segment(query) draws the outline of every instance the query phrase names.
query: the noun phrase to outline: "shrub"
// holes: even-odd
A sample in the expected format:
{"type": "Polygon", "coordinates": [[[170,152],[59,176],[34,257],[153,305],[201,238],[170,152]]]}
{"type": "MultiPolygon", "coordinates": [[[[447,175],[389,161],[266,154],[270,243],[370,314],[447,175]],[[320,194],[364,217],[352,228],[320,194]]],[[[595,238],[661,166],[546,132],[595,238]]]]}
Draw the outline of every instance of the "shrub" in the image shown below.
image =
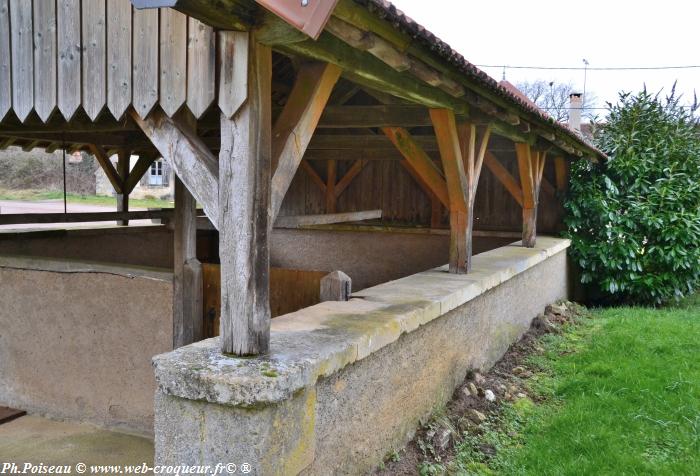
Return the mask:
{"type": "Polygon", "coordinates": [[[596,164],[581,160],[572,167],[570,195],[565,206],[567,234],[572,240],[571,254],[581,268],[581,283],[587,283],[590,298],[606,304],[626,303],[659,304],[692,292],[700,278],[700,132],[690,109],[681,107],[674,93],[663,99],[644,90],[636,95],[622,93],[617,105],[610,105],[607,121],[599,130],[595,143],[611,158],[608,162],[596,164]]]}

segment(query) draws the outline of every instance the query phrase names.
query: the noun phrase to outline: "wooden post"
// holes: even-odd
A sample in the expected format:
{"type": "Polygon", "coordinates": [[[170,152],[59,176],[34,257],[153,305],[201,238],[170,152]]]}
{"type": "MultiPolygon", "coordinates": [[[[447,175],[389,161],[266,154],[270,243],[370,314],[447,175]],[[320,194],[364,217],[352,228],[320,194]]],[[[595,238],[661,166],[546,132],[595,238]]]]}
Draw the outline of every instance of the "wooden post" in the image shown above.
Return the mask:
{"type": "Polygon", "coordinates": [[[174,244],[173,317],[173,347],[177,348],[197,341],[202,339],[203,325],[202,305],[203,293],[202,267],[196,256],[196,238],[197,228],[196,201],[192,195],[179,178],[175,175],[174,244]]]}
{"type": "MultiPolygon", "coordinates": [[[[130,151],[121,150],[118,152],[117,171],[121,185],[121,191],[116,195],[117,203],[117,212],[129,212],[129,192],[126,188],[126,184],[129,176],[130,166],[130,151]]],[[[129,222],[128,220],[118,220],[116,225],[128,226],[129,222]]]]}
{"type": "Polygon", "coordinates": [[[525,143],[516,143],[515,146],[523,198],[523,224],[522,243],[524,247],[534,247],[536,243],[536,234],[537,212],[538,200],[546,156],[545,152],[533,150],[529,144],[525,143]]]}
{"type": "Polygon", "coordinates": [[[320,302],[331,301],[346,301],[350,299],[352,288],[352,281],[350,277],[341,271],[334,271],[323,277],[320,282],[320,302]]]}
{"type": "Polygon", "coordinates": [[[245,68],[245,85],[232,85],[247,88],[247,98],[230,117],[226,114],[221,115],[221,145],[219,157],[219,217],[221,276],[221,340],[223,352],[238,355],[256,355],[268,352],[270,337],[269,278],[269,235],[271,228],[271,83],[271,49],[257,42],[253,33],[239,32],[221,32],[231,44],[237,74],[229,74],[222,70],[220,79],[233,81],[234,77],[241,77],[241,68],[245,68]]]}

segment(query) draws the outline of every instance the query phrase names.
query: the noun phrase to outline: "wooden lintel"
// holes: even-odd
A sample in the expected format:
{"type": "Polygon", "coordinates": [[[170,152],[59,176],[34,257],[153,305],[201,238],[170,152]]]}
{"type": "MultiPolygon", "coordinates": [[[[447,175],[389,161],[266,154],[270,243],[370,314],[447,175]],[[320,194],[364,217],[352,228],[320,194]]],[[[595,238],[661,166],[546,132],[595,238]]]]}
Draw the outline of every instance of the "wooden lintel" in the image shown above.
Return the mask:
{"type": "Polygon", "coordinates": [[[337,66],[327,63],[306,63],[299,71],[292,91],[282,112],[275,123],[272,133],[272,168],[273,172],[271,187],[271,206],[273,219],[278,214],[285,196],[314,132],[334,86],[340,76],[341,70],[337,66]]]}
{"type": "Polygon", "coordinates": [[[367,220],[378,219],[382,217],[382,210],[372,210],[355,212],[337,213],[315,215],[283,216],[278,217],[275,223],[275,228],[298,228],[308,226],[353,222],[367,220]]]}

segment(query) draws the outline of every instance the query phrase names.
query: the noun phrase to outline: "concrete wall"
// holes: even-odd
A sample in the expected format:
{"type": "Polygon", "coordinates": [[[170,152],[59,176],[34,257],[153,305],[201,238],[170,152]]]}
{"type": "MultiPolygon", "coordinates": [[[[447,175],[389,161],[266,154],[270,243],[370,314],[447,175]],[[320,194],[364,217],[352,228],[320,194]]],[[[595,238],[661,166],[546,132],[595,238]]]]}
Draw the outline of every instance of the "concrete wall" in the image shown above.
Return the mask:
{"type": "MultiPolygon", "coordinates": [[[[271,266],[298,269],[312,269],[324,271],[341,270],[353,279],[353,290],[359,290],[443,265],[449,261],[449,234],[367,232],[354,231],[291,230],[276,229],[272,235],[271,266]]],[[[474,237],[473,244],[475,254],[499,247],[512,242],[513,238],[496,238],[474,237]]]]}
{"type": "Polygon", "coordinates": [[[395,343],[328,378],[320,380],[316,386],[315,459],[303,474],[325,475],[333,467],[336,474],[360,474],[375,468],[392,449],[400,450],[412,436],[417,428],[434,410],[450,400],[455,388],[463,382],[468,369],[489,369],[529,327],[531,321],[548,304],[567,296],[566,253],[562,252],[411,333],[405,334],[395,343]]]}
{"type": "Polygon", "coordinates": [[[0,255],[17,255],[80,260],[166,268],[173,268],[173,245],[172,232],[161,226],[131,227],[114,227],[110,228],[74,229],[6,232],[0,233],[0,255]]]}
{"type": "Polygon", "coordinates": [[[159,391],[156,395],[156,464],[215,464],[235,461],[250,463],[254,475],[292,475],[365,474],[382,462],[384,455],[409,441],[421,421],[446,402],[471,368],[488,369],[528,328],[531,321],[547,304],[568,297],[566,240],[539,237],[535,250],[512,245],[476,255],[470,275],[449,275],[444,266],[364,290],[348,302],[324,303],[272,320],[271,354],[255,358],[237,358],[220,355],[218,339],[210,339],[154,358],[159,391]]]}
{"type": "MultiPolygon", "coordinates": [[[[275,229],[272,235],[271,252],[271,265],[275,267],[325,271],[341,270],[353,279],[353,290],[359,290],[448,263],[449,236],[445,234],[413,233],[392,233],[372,231],[334,231],[275,229]]],[[[142,266],[173,268],[173,244],[172,231],[164,227],[140,227],[118,227],[94,229],[27,231],[12,233],[0,233],[0,255],[17,255],[75,259],[142,266]]],[[[218,238],[215,232],[200,230],[198,236],[198,258],[203,262],[218,262],[218,238]]],[[[474,253],[479,253],[511,243],[513,238],[477,237],[473,241],[474,253]]]]}
{"type": "Polygon", "coordinates": [[[148,434],[153,433],[153,395],[156,387],[151,365],[152,356],[172,349],[172,277],[169,273],[122,267],[112,267],[54,260],[29,259],[0,257],[0,395],[0,404],[56,418],[66,418],[148,434]]]}

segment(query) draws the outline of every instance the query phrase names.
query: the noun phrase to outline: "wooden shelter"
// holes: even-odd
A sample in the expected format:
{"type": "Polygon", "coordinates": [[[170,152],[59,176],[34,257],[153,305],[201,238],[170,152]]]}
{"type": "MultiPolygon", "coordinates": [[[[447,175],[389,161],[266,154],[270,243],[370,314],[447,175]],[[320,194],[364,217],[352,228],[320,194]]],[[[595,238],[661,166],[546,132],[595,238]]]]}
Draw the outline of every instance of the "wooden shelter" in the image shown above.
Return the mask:
{"type": "Polygon", "coordinates": [[[221,270],[221,351],[245,356],[269,351],[269,236],[277,217],[323,215],[305,220],[306,225],[364,220],[370,210],[381,210],[381,219],[368,222],[373,226],[450,230],[449,272],[469,273],[473,234],[521,233],[523,246],[534,246],[537,230],[558,232],[561,214],[559,197],[566,190],[568,161],[579,158],[598,160],[605,156],[570,129],[547,116],[508,87],[500,85],[384,0],[310,0],[306,2],[235,0],[0,0],[0,147],[84,150],[94,154],[117,192],[120,212],[128,212],[128,195],[157,157],[167,158],[177,174],[175,215],[175,341],[180,346],[201,337],[200,318],[202,269],[196,255],[197,203],[218,233],[221,270]],[[141,157],[130,171],[127,160],[131,154],[141,157]],[[116,168],[108,158],[115,154],[119,157],[116,168]]]}

